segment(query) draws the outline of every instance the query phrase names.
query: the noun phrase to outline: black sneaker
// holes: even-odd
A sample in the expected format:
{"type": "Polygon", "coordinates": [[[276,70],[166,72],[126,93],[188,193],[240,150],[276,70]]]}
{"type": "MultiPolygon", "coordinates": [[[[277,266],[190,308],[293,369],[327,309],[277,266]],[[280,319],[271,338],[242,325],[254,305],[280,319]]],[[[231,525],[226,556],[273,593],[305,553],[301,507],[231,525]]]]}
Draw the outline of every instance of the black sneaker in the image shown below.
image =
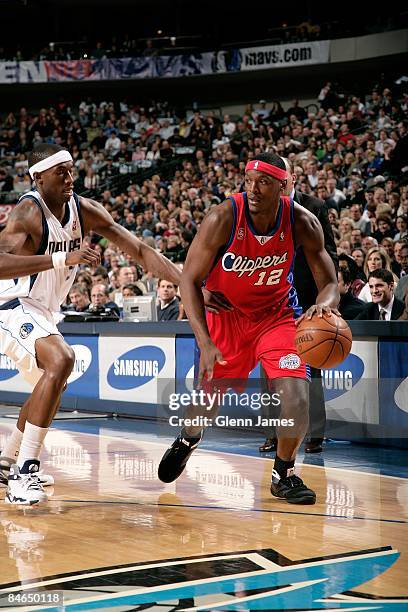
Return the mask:
{"type": "Polygon", "coordinates": [[[173,482],[175,480],[180,476],[184,469],[190,456],[201,440],[202,436],[195,438],[184,437],[180,434],[173,443],[171,447],[164,454],[158,468],[158,476],[161,481],[167,483],[173,482]]]}
{"type": "Polygon", "coordinates": [[[259,452],[271,452],[276,451],[277,447],[277,439],[275,438],[267,438],[264,443],[258,448],[259,452]]]}
{"type": "Polygon", "coordinates": [[[271,491],[272,495],[281,499],[285,499],[288,503],[295,504],[316,504],[316,494],[304,484],[301,478],[293,474],[284,478],[280,477],[276,470],[273,470],[271,486],[271,491]]]}

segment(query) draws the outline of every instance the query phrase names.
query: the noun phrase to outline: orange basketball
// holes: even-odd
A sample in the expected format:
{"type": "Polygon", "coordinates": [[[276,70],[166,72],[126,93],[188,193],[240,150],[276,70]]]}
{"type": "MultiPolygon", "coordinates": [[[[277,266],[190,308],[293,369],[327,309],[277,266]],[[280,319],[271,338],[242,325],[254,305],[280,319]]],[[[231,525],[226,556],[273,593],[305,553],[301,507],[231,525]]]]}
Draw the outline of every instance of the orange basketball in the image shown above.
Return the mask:
{"type": "Polygon", "coordinates": [[[351,330],[346,321],[332,313],[330,316],[323,314],[322,318],[315,315],[309,320],[304,320],[299,324],[297,328],[295,341],[298,353],[304,362],[315,368],[332,368],[339,364],[347,357],[350,352],[352,344],[352,335],[351,330]]]}

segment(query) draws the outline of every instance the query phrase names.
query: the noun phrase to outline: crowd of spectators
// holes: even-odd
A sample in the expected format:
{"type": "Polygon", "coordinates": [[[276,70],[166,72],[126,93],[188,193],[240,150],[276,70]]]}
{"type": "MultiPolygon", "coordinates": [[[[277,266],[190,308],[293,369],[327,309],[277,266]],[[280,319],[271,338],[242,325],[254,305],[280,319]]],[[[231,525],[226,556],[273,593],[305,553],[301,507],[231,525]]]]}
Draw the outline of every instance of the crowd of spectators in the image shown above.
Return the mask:
{"type": "MultiPolygon", "coordinates": [[[[31,187],[27,170],[27,153],[36,143],[47,142],[67,146],[73,155],[76,177],[76,191],[98,199],[118,222],[176,263],[182,265],[191,242],[205,215],[229,194],[240,190],[246,161],[264,151],[273,151],[290,159],[295,167],[298,190],[317,196],[325,201],[343,268],[349,271],[350,289],[355,297],[368,302],[372,299],[368,282],[369,274],[378,268],[392,271],[396,293],[403,299],[401,280],[408,273],[408,262],[400,257],[408,238],[408,139],[408,98],[398,98],[390,88],[375,89],[364,97],[350,95],[340,99],[333,98],[330,83],[326,83],[318,96],[318,103],[311,112],[295,99],[285,111],[279,102],[248,104],[240,116],[198,111],[182,114],[164,102],[142,107],[136,104],[84,101],[75,109],[61,102],[36,114],[23,108],[2,118],[0,128],[0,202],[16,197],[31,187]],[[150,177],[143,180],[142,168],[150,167],[150,177]]],[[[103,265],[94,282],[109,285],[107,297],[120,306],[125,286],[136,294],[156,290],[157,281],[146,276],[126,255],[100,236],[91,234],[89,243],[101,252],[103,265]]],[[[183,316],[182,307],[176,316],[183,316]]]]}

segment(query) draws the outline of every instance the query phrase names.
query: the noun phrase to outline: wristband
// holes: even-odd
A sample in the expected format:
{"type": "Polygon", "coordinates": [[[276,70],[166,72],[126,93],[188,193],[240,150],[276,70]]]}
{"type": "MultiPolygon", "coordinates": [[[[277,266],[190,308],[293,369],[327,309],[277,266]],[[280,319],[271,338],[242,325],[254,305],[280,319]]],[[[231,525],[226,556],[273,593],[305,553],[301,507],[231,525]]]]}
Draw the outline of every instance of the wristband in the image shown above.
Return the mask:
{"type": "Polygon", "coordinates": [[[53,268],[59,270],[57,269],[62,269],[66,267],[66,258],[67,254],[64,252],[57,252],[52,254],[52,258],[53,268]]]}

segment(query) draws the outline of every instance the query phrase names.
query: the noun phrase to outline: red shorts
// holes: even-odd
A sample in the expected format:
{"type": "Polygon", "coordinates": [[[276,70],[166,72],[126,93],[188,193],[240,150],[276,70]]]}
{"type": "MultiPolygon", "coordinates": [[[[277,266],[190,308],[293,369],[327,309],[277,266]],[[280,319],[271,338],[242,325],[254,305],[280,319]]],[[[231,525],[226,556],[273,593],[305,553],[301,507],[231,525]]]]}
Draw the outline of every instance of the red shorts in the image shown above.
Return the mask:
{"type": "MultiPolygon", "coordinates": [[[[305,379],[310,378],[305,363],[301,361],[295,346],[295,333],[296,329],[292,309],[287,309],[280,312],[278,316],[274,315],[263,316],[259,321],[251,320],[236,311],[222,311],[218,314],[207,313],[207,322],[212,340],[222,354],[223,358],[228,363],[224,366],[216,363],[214,367],[213,379],[235,379],[246,381],[250,372],[260,361],[265,371],[268,379],[291,377],[305,379]]],[[[238,384],[233,386],[242,386],[238,384]]]]}

